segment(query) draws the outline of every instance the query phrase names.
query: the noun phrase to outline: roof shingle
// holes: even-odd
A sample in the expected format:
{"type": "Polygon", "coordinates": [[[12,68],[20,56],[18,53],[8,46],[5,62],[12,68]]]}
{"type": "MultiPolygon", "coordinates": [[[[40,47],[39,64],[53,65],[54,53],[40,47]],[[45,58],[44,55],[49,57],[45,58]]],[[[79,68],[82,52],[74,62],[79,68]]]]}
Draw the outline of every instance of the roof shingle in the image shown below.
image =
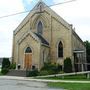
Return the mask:
{"type": "Polygon", "coordinates": [[[49,46],[49,43],[40,35],[36,33],[35,34],[40,40],[42,44],[45,44],[49,46]]]}

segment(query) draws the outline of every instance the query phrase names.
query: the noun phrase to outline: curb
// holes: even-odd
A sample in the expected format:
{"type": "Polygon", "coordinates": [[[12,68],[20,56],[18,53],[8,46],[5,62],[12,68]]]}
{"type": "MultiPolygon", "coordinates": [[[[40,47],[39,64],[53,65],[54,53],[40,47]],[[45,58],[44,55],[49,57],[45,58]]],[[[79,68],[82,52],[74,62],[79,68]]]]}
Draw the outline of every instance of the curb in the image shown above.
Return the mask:
{"type": "Polygon", "coordinates": [[[52,80],[40,79],[33,79],[33,77],[29,78],[31,77],[22,77],[10,76],[0,76],[0,79],[15,80],[18,80],[27,81],[40,82],[45,82],[46,83],[51,82],[55,82],[68,83],[90,83],[90,81],[77,81],[65,80],[52,80]]]}

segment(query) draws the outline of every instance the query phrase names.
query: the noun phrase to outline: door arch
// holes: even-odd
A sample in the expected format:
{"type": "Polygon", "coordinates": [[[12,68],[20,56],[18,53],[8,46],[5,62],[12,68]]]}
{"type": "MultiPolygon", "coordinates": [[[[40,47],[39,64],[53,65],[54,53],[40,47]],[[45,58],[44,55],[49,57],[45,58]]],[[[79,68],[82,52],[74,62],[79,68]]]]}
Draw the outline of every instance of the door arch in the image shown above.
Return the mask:
{"type": "Polygon", "coordinates": [[[25,69],[31,69],[32,63],[32,51],[30,47],[27,47],[25,51],[25,55],[24,66],[25,69]]]}

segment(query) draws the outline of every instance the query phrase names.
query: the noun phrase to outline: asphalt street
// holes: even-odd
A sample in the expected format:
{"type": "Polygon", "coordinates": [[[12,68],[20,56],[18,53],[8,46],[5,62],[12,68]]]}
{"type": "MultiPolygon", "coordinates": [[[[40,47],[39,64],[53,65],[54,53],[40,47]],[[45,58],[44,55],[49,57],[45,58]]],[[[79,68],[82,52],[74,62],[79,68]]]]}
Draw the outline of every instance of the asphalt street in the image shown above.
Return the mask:
{"type": "Polygon", "coordinates": [[[47,87],[47,84],[46,83],[38,82],[27,81],[15,80],[1,79],[0,77],[0,90],[64,90],[62,89],[55,89],[47,87]]]}

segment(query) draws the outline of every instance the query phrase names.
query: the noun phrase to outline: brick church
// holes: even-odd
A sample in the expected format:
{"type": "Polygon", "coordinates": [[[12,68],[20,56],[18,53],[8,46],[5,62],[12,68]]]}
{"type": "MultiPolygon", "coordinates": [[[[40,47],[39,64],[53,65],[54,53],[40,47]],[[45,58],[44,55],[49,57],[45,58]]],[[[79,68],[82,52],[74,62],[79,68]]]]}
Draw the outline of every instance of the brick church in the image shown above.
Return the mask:
{"type": "Polygon", "coordinates": [[[83,42],[77,34],[73,28],[71,24],[67,23],[63,18],[58,15],[42,1],[39,1],[36,5],[25,18],[16,29],[13,33],[13,47],[12,62],[17,64],[16,65],[16,66],[20,65],[20,69],[23,70],[28,69],[32,69],[33,66],[39,70],[43,67],[44,63],[50,61],[51,63],[55,63],[59,64],[63,66],[64,59],[65,59],[68,57],[70,57],[72,61],[73,69],[75,71],[81,71],[85,70],[86,66],[85,64],[86,62],[86,50],[85,46],[83,42]]]}

